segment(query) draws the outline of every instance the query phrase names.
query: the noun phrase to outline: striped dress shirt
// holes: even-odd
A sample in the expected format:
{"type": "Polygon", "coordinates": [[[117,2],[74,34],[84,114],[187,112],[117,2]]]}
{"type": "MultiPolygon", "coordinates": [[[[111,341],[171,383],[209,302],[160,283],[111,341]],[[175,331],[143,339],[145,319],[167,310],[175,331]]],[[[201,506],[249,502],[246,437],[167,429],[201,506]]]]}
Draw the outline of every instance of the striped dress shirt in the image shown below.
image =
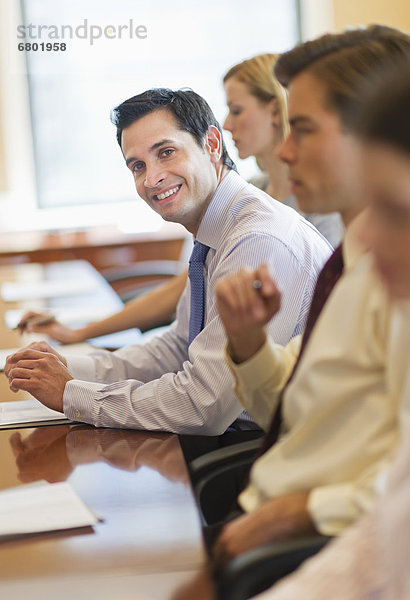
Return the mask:
{"type": "MultiPolygon", "coordinates": [[[[282,294],[282,308],[269,325],[270,333],[278,343],[285,344],[303,329],[318,273],[331,252],[331,247],[315,228],[295,211],[283,205],[245,181],[235,171],[229,171],[218,186],[198,228],[196,239],[210,247],[206,261],[205,317],[203,330],[188,347],[190,294],[189,280],[178,305],[176,321],[163,335],[144,345],[128,346],[113,353],[100,351],[81,357],[68,357],[68,367],[75,379],[67,382],[63,400],[65,413],[69,418],[103,426],[167,431],[188,434],[219,435],[241,414],[243,409],[232,389],[232,377],[224,359],[225,334],[216,309],[214,288],[217,281],[245,266],[255,269],[264,261],[268,264],[282,294]]],[[[244,427],[249,427],[249,421],[244,418],[244,427]]]]}

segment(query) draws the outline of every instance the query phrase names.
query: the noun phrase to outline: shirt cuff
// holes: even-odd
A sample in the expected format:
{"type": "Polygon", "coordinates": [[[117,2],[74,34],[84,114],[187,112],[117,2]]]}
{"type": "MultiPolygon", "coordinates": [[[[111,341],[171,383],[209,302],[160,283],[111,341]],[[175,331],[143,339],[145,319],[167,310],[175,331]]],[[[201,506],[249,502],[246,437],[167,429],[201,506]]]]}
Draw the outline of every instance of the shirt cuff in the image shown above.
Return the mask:
{"type": "Polygon", "coordinates": [[[333,486],[325,486],[313,489],[309,494],[308,507],[308,511],[314,523],[316,528],[321,534],[333,536],[340,534],[349,526],[361,516],[362,511],[354,500],[354,489],[352,484],[347,483],[333,486]]]}
{"type": "Polygon", "coordinates": [[[294,360],[288,361],[284,359],[285,347],[276,344],[268,337],[263,346],[249,359],[239,364],[234,362],[229,352],[229,345],[227,345],[225,355],[226,361],[238,384],[241,388],[249,391],[253,391],[268,383],[272,390],[278,389],[282,389],[293,366],[294,360]]]}
{"type": "Polygon", "coordinates": [[[96,374],[95,364],[94,360],[90,356],[84,355],[66,355],[67,367],[71,375],[76,379],[87,381],[94,381],[97,379],[96,374]]]}
{"type": "Polygon", "coordinates": [[[95,425],[97,424],[97,417],[95,405],[96,394],[101,388],[102,384],[73,379],[67,382],[64,392],[63,399],[63,407],[64,413],[70,420],[83,422],[95,425]]]}

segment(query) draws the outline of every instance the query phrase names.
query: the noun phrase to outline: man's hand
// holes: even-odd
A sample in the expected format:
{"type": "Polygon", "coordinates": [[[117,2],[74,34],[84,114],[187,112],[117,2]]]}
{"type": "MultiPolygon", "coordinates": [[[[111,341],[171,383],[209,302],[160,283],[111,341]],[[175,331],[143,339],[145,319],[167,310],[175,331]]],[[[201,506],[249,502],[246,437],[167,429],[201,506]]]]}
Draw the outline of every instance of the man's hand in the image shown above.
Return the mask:
{"type": "Polygon", "coordinates": [[[18,477],[21,482],[26,483],[40,479],[44,479],[50,482],[64,481],[72,471],[73,467],[68,459],[66,445],[66,438],[71,429],[70,426],[61,426],[57,427],[38,427],[28,436],[23,436],[17,431],[12,434],[9,440],[12,451],[13,451],[18,469],[18,477]]]}
{"type": "Polygon", "coordinates": [[[17,326],[21,333],[29,333],[36,332],[47,335],[51,338],[63,344],[70,344],[84,341],[85,337],[81,332],[81,330],[72,329],[64,325],[54,318],[52,317],[43,323],[30,322],[30,319],[35,318],[47,317],[47,313],[40,313],[31,311],[24,314],[17,326]]]}
{"type": "Polygon", "coordinates": [[[46,352],[52,354],[58,358],[60,362],[67,366],[67,362],[65,357],[58,353],[53,346],[51,346],[48,342],[44,341],[37,341],[39,342],[34,342],[21,349],[21,350],[13,355],[8,356],[6,365],[5,372],[7,377],[7,365],[10,359],[19,354],[19,352],[30,349],[36,350],[42,352],[46,352]]]}
{"type": "Polygon", "coordinates": [[[269,500],[253,512],[242,516],[227,524],[222,531],[214,546],[213,551],[216,567],[226,564],[231,559],[255,548],[275,541],[309,533],[315,531],[313,523],[307,509],[308,498],[309,494],[304,492],[296,492],[269,500]]]}
{"type": "Polygon", "coordinates": [[[201,571],[185,584],[178,588],[172,595],[171,600],[216,600],[216,595],[213,583],[212,576],[208,571],[207,567],[204,567],[201,571]]]}
{"type": "Polygon", "coordinates": [[[218,310],[228,338],[234,360],[239,363],[249,359],[261,348],[266,339],[265,326],[279,310],[281,295],[269,273],[267,265],[262,265],[254,271],[243,269],[237,273],[219,281],[216,286],[215,291],[218,310]]]}
{"type": "Polygon", "coordinates": [[[10,389],[14,392],[21,390],[27,391],[49,408],[63,412],[63,396],[66,382],[73,379],[67,368],[65,359],[61,356],[46,342],[38,342],[20,350],[7,358],[5,373],[8,378],[10,389]]]}

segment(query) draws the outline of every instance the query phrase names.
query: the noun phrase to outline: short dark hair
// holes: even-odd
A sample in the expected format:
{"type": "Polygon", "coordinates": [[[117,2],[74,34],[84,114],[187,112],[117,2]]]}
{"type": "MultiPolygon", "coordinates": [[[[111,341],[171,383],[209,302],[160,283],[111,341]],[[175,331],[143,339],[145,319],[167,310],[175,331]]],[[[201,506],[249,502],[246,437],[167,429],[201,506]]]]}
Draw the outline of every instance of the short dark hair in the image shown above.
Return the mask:
{"type": "Polygon", "coordinates": [[[396,148],[410,155],[410,56],[406,60],[402,59],[401,61],[386,65],[378,78],[371,82],[363,89],[364,99],[363,108],[356,114],[355,125],[356,132],[364,139],[373,142],[380,142],[396,148]]]}
{"type": "MultiPolygon", "coordinates": [[[[113,109],[110,119],[117,128],[117,140],[121,148],[121,138],[123,130],[137,120],[150,113],[157,110],[169,110],[173,115],[179,128],[190,133],[202,149],[204,148],[204,140],[210,126],[214,126],[221,132],[220,126],[207,102],[199,95],[190,89],[178,90],[173,90],[166,88],[153,88],[128,99],[113,109]]],[[[236,165],[229,156],[222,136],[222,149],[221,158],[224,165],[236,171],[236,165]]]]}
{"type": "Polygon", "coordinates": [[[400,30],[381,25],[372,25],[365,28],[352,29],[341,33],[327,34],[313,40],[300,44],[293,49],[281,55],[278,60],[275,67],[275,73],[281,84],[287,87],[295,76],[303,72],[307,72],[323,82],[327,89],[327,100],[329,107],[337,112],[344,126],[350,130],[352,126],[351,117],[362,103],[362,97],[359,90],[371,71],[387,61],[410,53],[410,36],[400,30]]]}

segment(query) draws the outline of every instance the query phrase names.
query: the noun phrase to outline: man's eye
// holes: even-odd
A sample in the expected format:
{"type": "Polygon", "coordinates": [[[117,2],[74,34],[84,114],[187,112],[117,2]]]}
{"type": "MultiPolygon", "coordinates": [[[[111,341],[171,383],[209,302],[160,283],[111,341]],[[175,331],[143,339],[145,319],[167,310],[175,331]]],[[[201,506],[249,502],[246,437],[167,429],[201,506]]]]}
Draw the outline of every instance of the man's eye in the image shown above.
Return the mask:
{"type": "Polygon", "coordinates": [[[131,170],[132,170],[133,174],[134,173],[141,171],[144,167],[144,163],[139,161],[139,162],[134,163],[131,170]]]}
{"type": "Polygon", "coordinates": [[[170,156],[174,153],[174,149],[170,148],[168,148],[163,150],[162,150],[160,154],[161,157],[166,157],[170,156]]]}
{"type": "Polygon", "coordinates": [[[308,134],[312,132],[312,129],[311,129],[307,127],[295,127],[293,130],[293,132],[296,137],[300,137],[308,134]]]}

